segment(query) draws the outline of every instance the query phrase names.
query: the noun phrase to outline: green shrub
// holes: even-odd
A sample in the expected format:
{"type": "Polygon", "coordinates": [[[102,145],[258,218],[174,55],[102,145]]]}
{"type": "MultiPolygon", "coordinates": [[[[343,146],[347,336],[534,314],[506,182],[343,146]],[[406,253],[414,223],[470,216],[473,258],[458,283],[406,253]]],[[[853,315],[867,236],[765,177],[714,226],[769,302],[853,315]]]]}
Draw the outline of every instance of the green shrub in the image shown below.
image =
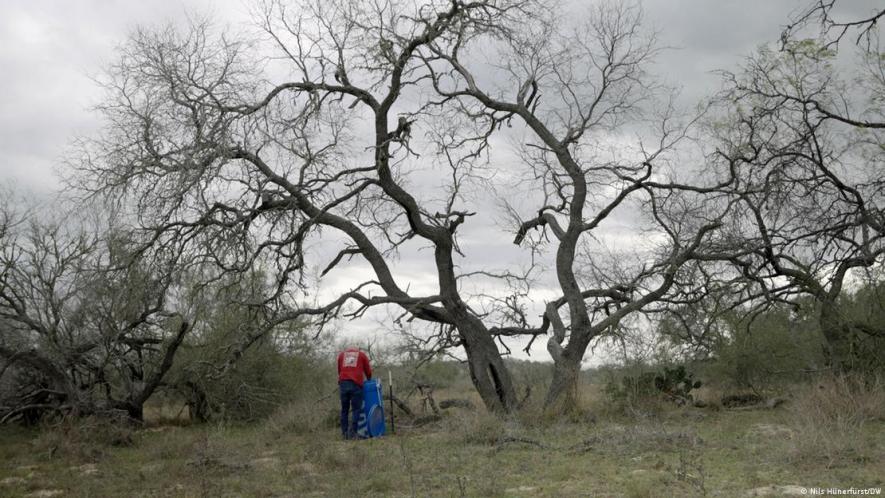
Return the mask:
{"type": "Polygon", "coordinates": [[[656,377],[655,372],[643,372],[635,375],[626,375],[618,380],[614,378],[607,382],[604,388],[605,393],[612,402],[630,402],[655,396],[657,395],[654,382],[656,377]]]}
{"type": "Polygon", "coordinates": [[[859,286],[854,292],[842,296],[838,302],[838,307],[844,319],[855,326],[846,331],[850,335],[847,339],[851,346],[852,357],[850,362],[854,371],[862,375],[876,376],[885,374],[885,282],[880,281],[859,286]]]}
{"type": "Polygon", "coordinates": [[[674,402],[680,405],[692,402],[693,398],[691,391],[700,387],[702,382],[694,379],[694,375],[685,368],[684,364],[671,367],[664,367],[656,371],[651,370],[649,366],[636,366],[624,369],[619,374],[612,370],[609,371],[609,378],[603,387],[603,391],[609,403],[609,407],[617,412],[635,415],[653,415],[659,413],[663,408],[664,402],[674,402]]]}
{"type": "MultiPolygon", "coordinates": [[[[427,362],[422,365],[414,372],[413,377],[414,381],[433,385],[436,388],[447,388],[452,387],[457,383],[460,378],[464,377],[465,372],[465,368],[456,362],[450,361],[435,360],[427,362]]],[[[386,379],[382,375],[382,381],[386,379]]]]}
{"type": "Polygon", "coordinates": [[[606,402],[600,411],[604,413],[608,412],[614,415],[624,415],[644,417],[656,415],[662,411],[661,394],[655,389],[654,384],[655,373],[644,369],[649,367],[631,367],[616,371],[609,371],[607,380],[603,388],[606,402]]]}
{"type": "Polygon", "coordinates": [[[219,370],[232,356],[230,345],[242,341],[242,329],[236,321],[242,317],[233,316],[229,321],[217,320],[202,333],[183,346],[176,360],[176,366],[170,374],[170,385],[174,387],[174,393],[188,405],[192,418],[198,421],[215,420],[253,421],[266,418],[282,406],[295,401],[309,403],[329,394],[334,387],[334,362],[319,344],[315,344],[298,324],[268,334],[256,341],[226,368],[219,370]]]}
{"type": "Polygon", "coordinates": [[[756,317],[745,317],[730,326],[729,335],[721,341],[713,351],[713,360],[709,365],[709,375],[730,386],[760,390],[781,384],[799,381],[806,377],[808,370],[819,370],[824,362],[824,348],[823,339],[812,316],[798,315],[791,310],[777,308],[756,317]]]}

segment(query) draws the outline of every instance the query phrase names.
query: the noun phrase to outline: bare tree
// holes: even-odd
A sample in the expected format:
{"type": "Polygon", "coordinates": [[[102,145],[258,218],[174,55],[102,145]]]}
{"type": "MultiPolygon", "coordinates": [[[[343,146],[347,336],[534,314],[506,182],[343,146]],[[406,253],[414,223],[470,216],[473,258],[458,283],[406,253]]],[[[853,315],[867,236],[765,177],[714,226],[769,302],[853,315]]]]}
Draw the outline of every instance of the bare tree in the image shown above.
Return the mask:
{"type": "Polygon", "coordinates": [[[885,15],[885,9],[875,9],[863,18],[847,20],[838,20],[834,18],[834,11],[837,6],[837,0],[815,0],[786,25],[781,35],[781,42],[782,48],[794,42],[798,36],[802,36],[804,28],[817,27],[819,38],[825,49],[836,48],[847,34],[853,36],[855,44],[859,46],[863,44],[866,51],[871,51],[874,47],[874,43],[878,43],[878,23],[885,15]]]}
{"type": "Polygon", "coordinates": [[[798,303],[802,296],[812,296],[819,307],[819,320],[834,366],[848,367],[866,340],[884,335],[876,324],[859,322],[843,313],[837,302],[852,275],[881,264],[885,253],[885,220],[882,209],[883,125],[882,98],[885,93],[882,60],[878,55],[876,21],[882,14],[856,23],[837,23],[829,17],[834,2],[819,2],[785,30],[780,52],[764,49],[749,59],[740,73],[724,73],[726,88],[720,98],[727,116],[712,127],[719,144],[716,163],[736,176],[730,197],[739,202],[719,254],[734,264],[740,274],[753,284],[749,295],[766,302],[783,301],[798,303]],[[854,84],[842,77],[835,67],[840,39],[854,26],[868,42],[854,61],[854,84]],[[818,15],[823,27],[819,39],[794,40],[795,31],[818,15]]]}
{"type": "Polygon", "coordinates": [[[723,210],[700,211],[694,195],[712,187],[693,186],[675,174],[668,155],[685,136],[686,130],[665,98],[663,108],[656,108],[657,97],[669,95],[645,70],[658,51],[653,34],[643,34],[641,8],[622,4],[604,4],[591,10],[583,23],[569,23],[558,9],[536,12],[523,23],[507,26],[475,41],[465,34],[446,46],[430,43],[431,54],[424,58],[443,104],[460,106],[465,114],[485,123],[490,131],[520,120],[529,134],[521,155],[529,173],[520,179],[538,188],[530,216],[524,216],[525,206],[510,205],[518,221],[514,242],[536,251],[552,250],[559,297],[546,302],[540,325],[530,326],[518,301],[505,302],[510,323],[500,328],[512,334],[536,335],[551,332],[546,346],[554,361],[554,377],[546,397],[547,406],[572,406],[577,375],[590,342],[616,330],[626,317],[664,299],[680,285],[679,275],[686,264],[696,258],[707,235],[718,228],[723,210]],[[641,250],[633,247],[611,258],[605,258],[605,225],[618,216],[635,225],[633,237],[658,240],[641,250]],[[655,131],[625,151],[609,144],[650,123],[655,131]],[[498,62],[479,70],[477,51],[493,54],[498,62]],[[540,229],[539,238],[531,237],[532,229],[540,229]]]}
{"type": "Polygon", "coordinates": [[[275,277],[276,292],[260,305],[276,302],[280,321],[311,315],[320,325],[335,317],[358,317],[374,306],[400,307],[404,317],[437,324],[445,346],[463,346],[474,384],[488,409],[507,411],[516,409],[515,387],[495,342],[503,337],[551,335],[548,345],[556,370],[546,403],[569,402],[583,357],[591,341],[614,329],[627,316],[667,296],[707,235],[719,226],[720,211],[680,218],[664,214],[677,209],[697,215],[691,186],[678,181],[666,156],[686,135],[668,104],[655,115],[656,138],[650,146],[639,140],[628,154],[608,153],[605,145],[630,122],[640,122],[660,91],[643,69],[657,51],[653,38],[640,34],[640,9],[610,4],[590,12],[590,22],[566,34],[545,5],[527,1],[448,1],[417,2],[303,2],[292,6],[271,0],[258,10],[259,23],[274,54],[265,59],[255,45],[226,35],[214,36],[210,25],[199,23],[183,36],[172,29],[136,32],[107,78],[106,133],[86,145],[78,168],[78,186],[101,196],[140,225],[145,247],[167,247],[234,275],[259,266],[275,277]],[[542,247],[532,228],[554,237],[555,271],[560,297],[548,301],[537,326],[527,316],[534,267],[521,271],[461,270],[458,230],[477,213],[465,194],[470,184],[487,180],[491,136],[518,120],[533,137],[522,148],[522,160],[542,193],[528,218],[520,205],[508,209],[520,219],[514,239],[537,255],[542,247]],[[658,240],[633,254],[631,264],[612,264],[595,256],[590,246],[609,219],[635,209],[643,214],[642,236],[658,240]],[[315,268],[320,280],[352,257],[367,263],[373,276],[323,303],[304,307],[315,268]],[[394,276],[393,263],[401,250],[429,247],[437,292],[413,293],[394,276]],[[502,300],[490,293],[465,294],[467,281],[501,280],[518,290],[502,300]],[[483,49],[505,60],[492,77],[503,89],[487,86],[487,75],[470,69],[483,49]],[[440,196],[412,186],[419,179],[412,171],[430,163],[445,173],[432,179],[440,196]],[[322,251],[308,251],[313,244],[324,244],[322,251]]]}
{"type": "Polygon", "coordinates": [[[158,389],[192,323],[169,302],[176,282],[167,267],[144,260],[134,264],[130,263],[125,241],[115,237],[124,234],[112,231],[105,234],[77,226],[77,221],[71,219],[51,221],[39,220],[32,217],[3,232],[0,238],[0,315],[6,328],[0,347],[0,356],[5,364],[28,377],[1,417],[4,422],[26,413],[60,411],[78,416],[107,410],[122,410],[131,419],[142,420],[144,402],[158,389]]]}
{"type": "MultiPolygon", "coordinates": [[[[271,297],[292,311],[279,320],[311,315],[321,324],[337,316],[361,316],[369,307],[394,304],[410,316],[456,329],[478,391],[489,409],[510,410],[515,407],[514,387],[489,330],[460,296],[455,264],[457,230],[473,213],[462,207],[458,184],[463,177],[455,175],[447,198],[441,203],[425,202],[407,189],[409,168],[419,158],[416,116],[427,103],[414,93],[429,73],[416,60],[416,52],[454,31],[488,31],[517,6],[502,2],[455,2],[395,3],[304,2],[290,9],[280,2],[266,2],[259,13],[261,25],[279,57],[259,61],[249,44],[224,36],[212,38],[210,26],[199,24],[182,37],[173,30],[137,31],[125,48],[120,63],[112,68],[107,83],[109,98],[101,110],[109,120],[105,135],[85,146],[78,182],[89,191],[103,194],[145,228],[145,246],[174,247],[230,273],[261,265],[275,278],[277,292],[271,297]],[[353,256],[365,259],[375,276],[316,307],[299,307],[312,283],[306,269],[323,268],[320,278],[353,256]],[[439,293],[414,295],[398,282],[390,268],[393,256],[412,240],[431,246],[439,293]],[[311,242],[321,240],[338,249],[311,254],[305,249],[311,242]],[[264,70],[290,78],[273,85],[258,75],[264,70]]],[[[471,160],[471,150],[434,150],[425,145],[421,157],[446,157],[467,169],[471,160]]]]}

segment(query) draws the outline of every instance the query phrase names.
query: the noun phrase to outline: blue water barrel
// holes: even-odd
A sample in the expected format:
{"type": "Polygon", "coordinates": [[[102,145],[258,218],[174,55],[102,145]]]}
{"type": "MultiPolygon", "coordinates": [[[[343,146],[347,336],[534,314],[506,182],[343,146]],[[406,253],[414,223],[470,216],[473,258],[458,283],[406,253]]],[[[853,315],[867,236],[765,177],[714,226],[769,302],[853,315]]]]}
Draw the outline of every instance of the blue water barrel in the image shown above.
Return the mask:
{"type": "Polygon", "coordinates": [[[383,403],[382,387],[379,379],[370,379],[365,382],[363,386],[363,393],[364,397],[363,410],[358,421],[358,432],[361,437],[377,437],[385,434],[386,430],[383,403]]]}

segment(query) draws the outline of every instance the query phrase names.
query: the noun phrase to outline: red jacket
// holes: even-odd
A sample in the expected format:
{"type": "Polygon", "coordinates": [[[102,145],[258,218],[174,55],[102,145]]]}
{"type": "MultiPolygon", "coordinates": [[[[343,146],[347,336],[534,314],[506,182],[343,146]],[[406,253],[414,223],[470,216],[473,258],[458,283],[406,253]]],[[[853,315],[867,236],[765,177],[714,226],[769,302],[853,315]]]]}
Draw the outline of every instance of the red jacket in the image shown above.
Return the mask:
{"type": "Polygon", "coordinates": [[[337,360],[338,376],[339,382],[346,380],[350,380],[356,383],[361,387],[366,379],[371,379],[372,375],[372,370],[367,355],[358,349],[354,348],[348,348],[338,354],[337,360]]]}

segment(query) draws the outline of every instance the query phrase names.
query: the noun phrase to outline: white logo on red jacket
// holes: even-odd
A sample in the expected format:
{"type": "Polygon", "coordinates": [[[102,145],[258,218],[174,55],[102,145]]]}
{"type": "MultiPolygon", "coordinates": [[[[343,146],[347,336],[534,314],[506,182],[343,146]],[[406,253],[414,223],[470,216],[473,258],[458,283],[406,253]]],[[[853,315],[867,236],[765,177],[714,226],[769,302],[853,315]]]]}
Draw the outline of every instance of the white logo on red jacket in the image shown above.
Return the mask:
{"type": "Polygon", "coordinates": [[[348,351],[344,353],[343,358],[343,367],[357,367],[359,353],[357,352],[348,351]]]}

